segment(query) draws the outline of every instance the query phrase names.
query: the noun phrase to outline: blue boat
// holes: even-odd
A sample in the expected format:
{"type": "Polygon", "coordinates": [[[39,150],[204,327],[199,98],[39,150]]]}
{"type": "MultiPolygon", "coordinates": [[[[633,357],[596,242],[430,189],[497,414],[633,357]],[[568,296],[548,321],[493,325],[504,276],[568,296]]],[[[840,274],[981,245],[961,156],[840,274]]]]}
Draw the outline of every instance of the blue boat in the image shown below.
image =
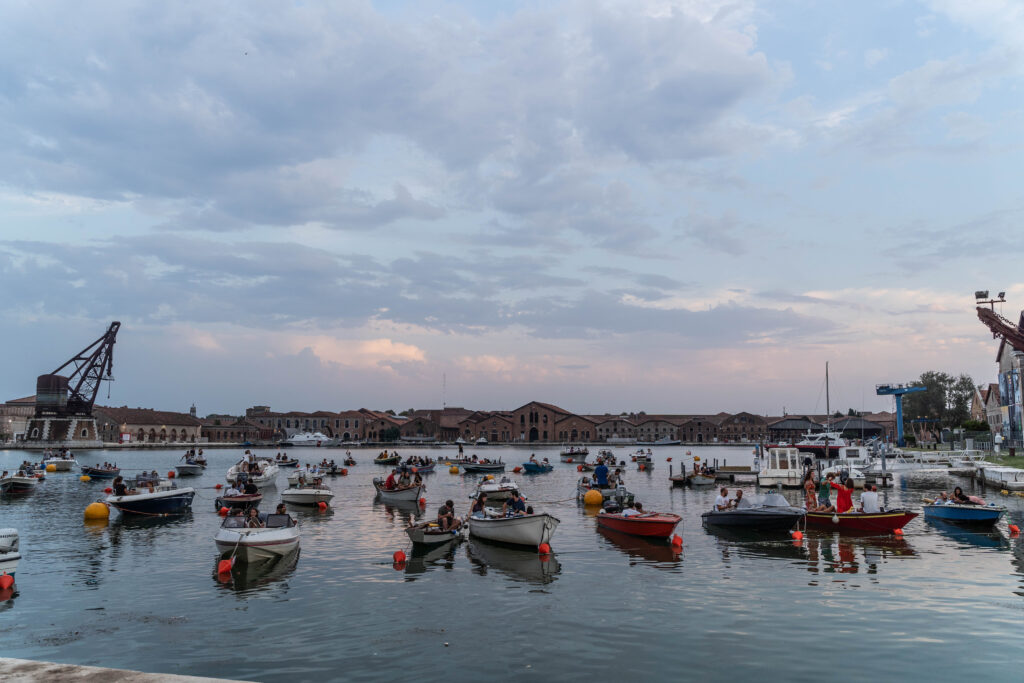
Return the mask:
{"type": "Polygon", "coordinates": [[[150,489],[132,489],[128,495],[121,496],[110,495],[104,501],[124,514],[133,514],[149,516],[164,516],[182,514],[190,510],[195,493],[193,488],[177,488],[170,484],[162,483],[150,489]]]}
{"type": "Polygon", "coordinates": [[[82,474],[94,479],[99,478],[107,478],[112,479],[116,477],[120,474],[120,469],[115,467],[110,468],[86,466],[81,466],[82,474]]]}
{"type": "Polygon", "coordinates": [[[530,462],[523,462],[522,466],[524,473],[532,474],[545,473],[553,470],[553,465],[549,464],[530,462]]]}
{"type": "Polygon", "coordinates": [[[988,505],[935,504],[923,505],[925,521],[933,519],[954,522],[982,525],[994,525],[1006,513],[1007,507],[997,506],[993,503],[988,505]]]}

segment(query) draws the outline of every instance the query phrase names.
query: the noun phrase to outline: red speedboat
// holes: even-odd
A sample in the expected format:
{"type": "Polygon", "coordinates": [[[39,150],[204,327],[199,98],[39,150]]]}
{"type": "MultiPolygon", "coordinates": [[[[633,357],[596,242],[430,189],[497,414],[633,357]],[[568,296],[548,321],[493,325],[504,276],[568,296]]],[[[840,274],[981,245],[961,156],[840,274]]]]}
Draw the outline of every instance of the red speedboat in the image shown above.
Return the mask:
{"type": "Polygon", "coordinates": [[[918,513],[901,510],[891,510],[878,513],[868,513],[850,512],[839,514],[816,512],[807,512],[806,517],[806,524],[817,528],[844,531],[886,533],[902,528],[918,515],[918,513]]]}
{"type": "Polygon", "coordinates": [[[681,520],[679,515],[668,513],[649,513],[625,516],[620,513],[610,513],[602,512],[597,515],[597,521],[600,526],[616,531],[637,536],[667,539],[681,520]]]}

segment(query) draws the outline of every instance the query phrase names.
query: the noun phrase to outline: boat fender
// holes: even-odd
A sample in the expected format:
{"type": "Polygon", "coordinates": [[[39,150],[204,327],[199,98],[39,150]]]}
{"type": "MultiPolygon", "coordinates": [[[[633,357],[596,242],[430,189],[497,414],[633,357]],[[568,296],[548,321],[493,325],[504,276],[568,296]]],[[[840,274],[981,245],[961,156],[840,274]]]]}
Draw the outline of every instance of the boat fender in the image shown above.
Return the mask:
{"type": "Polygon", "coordinates": [[[1014,524],[1010,524],[1008,528],[1009,532],[1013,535],[1015,535],[1019,534],[1020,530],[1018,526],[1014,524]]]}
{"type": "Polygon", "coordinates": [[[177,473],[174,470],[168,471],[167,476],[170,480],[171,479],[175,478],[176,474],[177,473]]]}
{"type": "Polygon", "coordinates": [[[233,567],[234,563],[234,557],[231,558],[220,560],[218,564],[218,574],[226,574],[230,573],[233,567]]]}
{"type": "Polygon", "coordinates": [[[406,562],[406,554],[402,550],[398,550],[393,553],[393,561],[397,563],[406,562]]]}
{"type": "Polygon", "coordinates": [[[223,487],[223,485],[219,483],[214,486],[214,488],[217,490],[221,490],[223,487]]]}
{"type": "Polygon", "coordinates": [[[219,516],[223,517],[227,516],[229,511],[227,507],[221,507],[218,512],[219,516]]]}
{"type": "Polygon", "coordinates": [[[837,514],[833,514],[831,520],[833,524],[838,524],[840,520],[837,514]]]}
{"type": "Polygon", "coordinates": [[[551,553],[551,549],[549,543],[541,543],[538,548],[539,554],[543,555],[547,555],[551,553]]]}
{"type": "Polygon", "coordinates": [[[328,508],[328,504],[324,501],[319,501],[317,505],[319,510],[322,511],[326,511],[328,508]]]}
{"type": "Polygon", "coordinates": [[[14,577],[4,572],[0,577],[0,590],[6,590],[10,588],[14,583],[14,577]]]}
{"type": "Polygon", "coordinates": [[[902,536],[903,534],[903,530],[899,528],[898,528],[893,531],[894,535],[898,536],[902,536]]]}
{"type": "Polygon", "coordinates": [[[671,543],[674,548],[681,548],[683,544],[683,541],[681,536],[677,534],[674,534],[671,543]]]}
{"type": "Polygon", "coordinates": [[[798,541],[803,539],[803,534],[800,530],[796,530],[790,533],[793,539],[798,541]]]}

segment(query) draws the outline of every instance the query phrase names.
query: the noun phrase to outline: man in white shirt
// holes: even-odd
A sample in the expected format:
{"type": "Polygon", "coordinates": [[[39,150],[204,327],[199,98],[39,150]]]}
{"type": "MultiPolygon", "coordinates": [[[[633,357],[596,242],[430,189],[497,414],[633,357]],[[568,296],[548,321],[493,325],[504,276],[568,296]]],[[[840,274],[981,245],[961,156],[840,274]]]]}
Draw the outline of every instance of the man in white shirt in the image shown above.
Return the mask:
{"type": "Polygon", "coordinates": [[[225,491],[225,497],[232,497],[241,495],[241,491],[233,484],[225,491]]]}
{"type": "Polygon", "coordinates": [[[724,487],[720,489],[720,494],[715,501],[715,509],[721,511],[731,509],[730,500],[728,497],[728,489],[724,487]]]}
{"type": "Polygon", "coordinates": [[[865,513],[880,513],[880,509],[878,495],[876,486],[871,486],[869,490],[865,490],[860,497],[861,511],[865,513]]]}

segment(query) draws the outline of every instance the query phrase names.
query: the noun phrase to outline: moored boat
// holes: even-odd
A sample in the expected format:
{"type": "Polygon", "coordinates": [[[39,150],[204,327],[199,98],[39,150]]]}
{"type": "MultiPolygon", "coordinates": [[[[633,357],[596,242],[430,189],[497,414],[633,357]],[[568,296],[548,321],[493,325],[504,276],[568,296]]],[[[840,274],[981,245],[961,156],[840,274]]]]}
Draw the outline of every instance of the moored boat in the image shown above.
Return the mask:
{"type": "Polygon", "coordinates": [[[160,481],[150,487],[131,489],[125,496],[110,495],[103,501],[123,514],[134,514],[148,516],[161,516],[181,514],[190,510],[196,490],[190,487],[178,488],[170,481],[160,481]]]}
{"type": "Polygon", "coordinates": [[[597,525],[616,531],[632,535],[655,538],[668,538],[682,518],[678,515],[671,513],[662,513],[656,512],[624,515],[623,513],[612,513],[603,511],[597,514],[597,525]]]}
{"type": "Polygon", "coordinates": [[[223,506],[230,510],[237,509],[246,510],[251,507],[257,507],[264,498],[260,492],[255,494],[242,494],[231,496],[222,496],[215,499],[215,509],[220,510],[223,506]]]}
{"type": "Polygon", "coordinates": [[[812,512],[806,512],[806,525],[818,528],[852,532],[869,533],[886,533],[901,529],[919,514],[902,509],[897,509],[876,513],[847,512],[840,514],[836,513],[812,512]]]}
{"type": "Polygon", "coordinates": [[[401,459],[399,455],[389,456],[385,455],[381,455],[373,459],[374,464],[385,465],[394,465],[399,463],[401,459]]]}
{"type": "Polygon", "coordinates": [[[0,528],[0,571],[10,575],[14,575],[21,557],[19,543],[19,535],[17,530],[13,528],[0,528]]]}
{"type": "Polygon", "coordinates": [[[28,476],[21,473],[14,474],[0,478],[0,494],[7,495],[22,495],[30,493],[34,491],[38,483],[38,479],[34,476],[28,476]]]}
{"type": "Polygon", "coordinates": [[[384,480],[378,477],[373,479],[373,484],[378,496],[385,502],[413,502],[418,501],[422,494],[426,491],[426,487],[422,485],[418,486],[410,486],[403,488],[387,489],[384,484],[384,480]]]}
{"type": "Polygon", "coordinates": [[[80,467],[82,474],[94,479],[99,478],[108,478],[112,479],[116,477],[120,474],[120,468],[113,466],[108,467],[96,466],[86,466],[84,465],[80,467]]]}
{"type": "Polygon", "coordinates": [[[252,562],[272,559],[287,555],[298,548],[300,541],[299,525],[288,514],[271,514],[266,516],[265,526],[257,527],[247,527],[245,518],[238,516],[230,516],[225,518],[214,539],[219,552],[223,555],[231,555],[241,562],[252,562]]]}
{"type": "Polygon", "coordinates": [[[702,523],[707,526],[720,526],[765,531],[790,529],[805,516],[806,512],[804,508],[792,505],[779,493],[770,493],[760,496],[744,497],[737,508],[722,510],[713,509],[702,514],[702,523]]]}
{"type": "Polygon", "coordinates": [[[499,460],[498,462],[465,462],[460,465],[465,473],[490,473],[503,472],[505,469],[505,464],[499,460]]]}
{"type": "Polygon", "coordinates": [[[181,464],[175,466],[178,476],[197,476],[202,474],[203,467],[193,461],[187,461],[181,464]]]}
{"type": "Polygon", "coordinates": [[[990,526],[996,524],[1007,511],[1006,506],[996,506],[995,504],[981,505],[951,504],[928,504],[923,507],[925,520],[930,521],[934,519],[964,523],[990,526]]]}
{"type": "Polygon", "coordinates": [[[314,506],[321,502],[330,503],[335,494],[328,487],[321,485],[293,487],[286,489],[281,492],[281,497],[284,502],[289,504],[314,506]]]}
{"type": "Polygon", "coordinates": [[[716,479],[713,475],[698,473],[687,476],[687,482],[690,486],[699,487],[705,487],[714,486],[716,483],[716,479]]]}
{"type": "Polygon", "coordinates": [[[627,490],[623,484],[613,487],[597,487],[589,477],[583,477],[577,483],[577,500],[582,501],[588,492],[592,490],[600,491],[603,500],[602,505],[607,508],[610,500],[614,500],[618,506],[625,507],[633,504],[635,495],[627,490]]]}
{"type": "Polygon", "coordinates": [[[55,457],[46,458],[43,463],[44,468],[53,465],[57,472],[62,472],[71,471],[74,465],[78,464],[76,460],[72,457],[55,457]]]}
{"type": "Polygon", "coordinates": [[[236,463],[227,471],[226,478],[227,482],[236,483],[239,479],[239,475],[246,475],[241,479],[250,481],[260,487],[266,487],[273,486],[276,482],[276,477],[279,471],[278,466],[273,459],[265,457],[256,457],[250,462],[246,457],[236,463]]]}
{"type": "Polygon", "coordinates": [[[519,492],[518,484],[504,475],[499,481],[492,478],[482,480],[478,485],[474,497],[478,498],[481,493],[486,494],[488,501],[502,501],[507,499],[511,496],[512,492],[519,492]]]}
{"type": "Polygon", "coordinates": [[[555,468],[550,463],[526,461],[521,466],[524,472],[530,474],[534,474],[550,472],[555,468]]]}
{"type": "Polygon", "coordinates": [[[486,515],[475,514],[469,517],[468,522],[470,534],[483,539],[507,544],[537,547],[543,543],[549,543],[560,521],[548,513],[505,517],[500,511],[493,508],[485,508],[486,515]]]}
{"type": "Polygon", "coordinates": [[[458,540],[464,539],[464,529],[444,530],[435,522],[424,522],[406,528],[406,532],[410,539],[414,544],[427,546],[435,546],[458,540]]]}

